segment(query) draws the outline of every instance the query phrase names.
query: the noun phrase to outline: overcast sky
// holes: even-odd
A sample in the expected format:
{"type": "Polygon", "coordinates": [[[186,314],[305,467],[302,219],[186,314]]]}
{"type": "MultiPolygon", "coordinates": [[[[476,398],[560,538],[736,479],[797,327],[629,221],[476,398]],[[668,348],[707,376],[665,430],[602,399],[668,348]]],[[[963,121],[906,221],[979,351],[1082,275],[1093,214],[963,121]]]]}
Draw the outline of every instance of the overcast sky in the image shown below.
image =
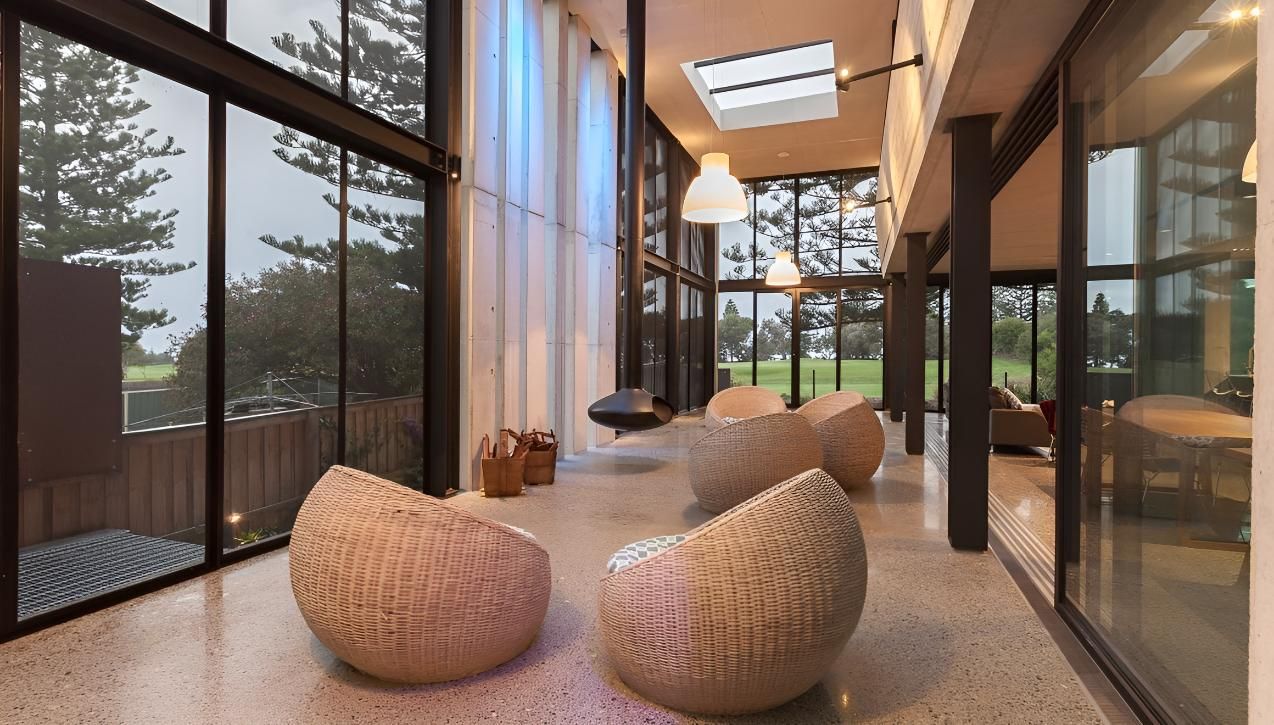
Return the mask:
{"type": "MultiPolygon", "coordinates": [[[[208,119],[206,95],[146,71],[133,89],[152,106],[135,120],[141,128],[156,128],[156,138],[172,136],[184,154],[150,163],[167,169],[173,178],[155,187],[155,195],[139,204],[142,208],[177,209],[174,249],[159,256],[166,261],[197,262],[197,267],[168,277],[152,278],[152,288],[142,307],[166,307],[177,322],[143,334],[142,345],[151,350],[167,350],[169,336],[202,324],[201,307],[206,298],[208,119]]],[[[227,273],[233,277],[253,274],[287,258],[258,239],[268,233],[284,239],[300,233],[311,243],[337,236],[338,215],[321,198],[336,188],[287,164],[273,155],[280,124],[231,106],[227,113],[227,273]]],[[[275,63],[287,64],[289,58],[273,48],[269,37],[284,31],[309,39],[308,19],[318,17],[332,30],[340,29],[336,3],[331,0],[229,0],[228,25],[231,40],[275,63]]],[[[155,4],[199,25],[207,25],[208,0],[153,0],[155,4]]],[[[350,236],[375,237],[375,232],[351,223],[350,236]]]]}

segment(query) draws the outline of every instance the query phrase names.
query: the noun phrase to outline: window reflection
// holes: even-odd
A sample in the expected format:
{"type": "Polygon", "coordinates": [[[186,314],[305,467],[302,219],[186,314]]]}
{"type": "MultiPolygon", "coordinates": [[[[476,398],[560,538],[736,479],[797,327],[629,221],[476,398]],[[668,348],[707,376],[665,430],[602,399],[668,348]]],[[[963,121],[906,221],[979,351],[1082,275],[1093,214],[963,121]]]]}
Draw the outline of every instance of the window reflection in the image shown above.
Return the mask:
{"type": "Polygon", "coordinates": [[[226,547],[249,545],[289,531],[301,502],[322,473],[335,462],[339,363],[338,350],[339,150],[330,145],[233,106],[227,108],[227,212],[225,325],[225,474],[226,547]]]}
{"type": "Polygon", "coordinates": [[[348,157],[348,240],[346,284],[346,377],[345,464],[423,491],[423,401],[425,314],[425,227],[424,184],[420,179],[351,152],[348,157]]]}
{"type": "Polygon", "coordinates": [[[1068,162],[1081,168],[1086,181],[1085,389],[1081,400],[1068,401],[1082,423],[1080,521],[1077,551],[1068,552],[1066,594],[1173,719],[1184,723],[1245,721],[1251,478],[1251,353],[1254,327],[1255,187],[1241,180],[1241,166],[1255,138],[1256,19],[1230,20],[1228,2],[1137,0],[1115,6],[1073,61],[1071,97],[1077,99],[1067,118],[1082,135],[1082,146],[1068,148],[1068,162]]]}
{"type": "Polygon", "coordinates": [[[207,97],[203,94],[26,23],[20,28],[21,70],[18,190],[19,213],[18,508],[18,617],[25,618],[203,562],[206,465],[205,406],[205,356],[187,354],[186,344],[201,346],[207,258],[207,97]]]}
{"type": "Polygon", "coordinates": [[[339,94],[341,90],[341,3],[331,0],[227,0],[227,36],[229,41],[331,93],[339,94]]]}

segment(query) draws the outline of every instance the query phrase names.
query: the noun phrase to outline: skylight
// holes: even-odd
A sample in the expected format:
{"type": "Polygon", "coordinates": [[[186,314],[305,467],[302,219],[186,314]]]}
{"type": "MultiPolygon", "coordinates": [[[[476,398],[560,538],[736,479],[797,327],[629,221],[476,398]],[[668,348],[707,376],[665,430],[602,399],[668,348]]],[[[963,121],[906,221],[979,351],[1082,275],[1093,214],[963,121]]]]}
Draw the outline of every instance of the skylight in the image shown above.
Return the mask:
{"type": "Polygon", "coordinates": [[[721,131],[837,117],[838,112],[835,76],[835,59],[832,40],[819,41],[690,62],[681,64],[684,72],[721,131]]]}

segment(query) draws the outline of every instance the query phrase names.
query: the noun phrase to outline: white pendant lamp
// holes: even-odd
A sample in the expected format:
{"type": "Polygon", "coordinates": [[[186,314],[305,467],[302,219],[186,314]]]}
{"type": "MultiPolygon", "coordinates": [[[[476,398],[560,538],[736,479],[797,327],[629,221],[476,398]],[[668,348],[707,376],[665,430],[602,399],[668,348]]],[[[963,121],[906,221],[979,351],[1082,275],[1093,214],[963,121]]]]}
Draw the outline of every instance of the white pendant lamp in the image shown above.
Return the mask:
{"type": "Polygon", "coordinates": [[[688,221],[698,223],[723,223],[743,220],[747,215],[747,204],[742,186],[736,177],[729,173],[729,156],[724,153],[708,153],[703,155],[700,175],[691,182],[682,206],[682,217],[688,221]]]}
{"type": "Polygon", "coordinates": [[[778,251],[774,262],[769,269],[765,278],[765,283],[770,286],[798,286],[801,282],[801,277],[798,269],[792,260],[792,253],[784,251],[778,251]]]}
{"type": "Polygon", "coordinates": [[[1247,183],[1257,184],[1257,143],[1254,141],[1245,159],[1242,169],[1242,180],[1247,183]]]}

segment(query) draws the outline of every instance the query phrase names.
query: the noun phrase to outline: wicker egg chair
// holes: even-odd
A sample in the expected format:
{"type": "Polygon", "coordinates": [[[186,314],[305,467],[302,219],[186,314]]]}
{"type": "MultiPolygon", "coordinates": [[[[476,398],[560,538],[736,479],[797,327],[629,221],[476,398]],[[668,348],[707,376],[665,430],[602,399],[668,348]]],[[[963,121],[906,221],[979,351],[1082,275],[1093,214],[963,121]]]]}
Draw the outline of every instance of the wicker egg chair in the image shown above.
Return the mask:
{"type": "Polygon", "coordinates": [[[838,391],[823,395],[807,403],[797,410],[797,414],[804,417],[811,422],[821,443],[823,452],[823,468],[847,490],[868,483],[881,464],[885,449],[885,439],[883,427],[875,411],[863,395],[852,391],[838,391]]]}
{"type": "Polygon", "coordinates": [[[548,553],[527,533],[477,516],[413,490],[354,469],[334,465],[315,486],[298,512],[290,543],[290,571],[293,594],[305,620],[317,638],[340,659],[371,676],[394,682],[425,683],[453,680],[488,670],[517,656],[531,644],[546,614],[552,583],[548,553]]]}
{"type": "Polygon", "coordinates": [[[787,405],[779,394],[770,389],[754,386],[739,386],[725,389],[715,394],[709,402],[705,411],[705,423],[710,431],[724,426],[726,418],[737,419],[744,419],[772,413],[787,411],[787,405]]]}
{"type": "Polygon", "coordinates": [[[637,693],[664,706],[689,712],[726,715],[756,712],[776,707],[802,694],[821,679],[853,633],[863,609],[867,580],[866,549],[856,516],[842,489],[822,470],[810,470],[774,487],[687,534],[685,540],[602,578],[599,619],[604,645],[622,680],[637,693]]]}
{"type": "Polygon", "coordinates": [[[811,423],[802,416],[782,412],[739,420],[709,432],[689,449],[689,470],[691,487],[703,509],[715,513],[724,511],[799,473],[822,466],[823,458],[822,446],[811,423]]]}

